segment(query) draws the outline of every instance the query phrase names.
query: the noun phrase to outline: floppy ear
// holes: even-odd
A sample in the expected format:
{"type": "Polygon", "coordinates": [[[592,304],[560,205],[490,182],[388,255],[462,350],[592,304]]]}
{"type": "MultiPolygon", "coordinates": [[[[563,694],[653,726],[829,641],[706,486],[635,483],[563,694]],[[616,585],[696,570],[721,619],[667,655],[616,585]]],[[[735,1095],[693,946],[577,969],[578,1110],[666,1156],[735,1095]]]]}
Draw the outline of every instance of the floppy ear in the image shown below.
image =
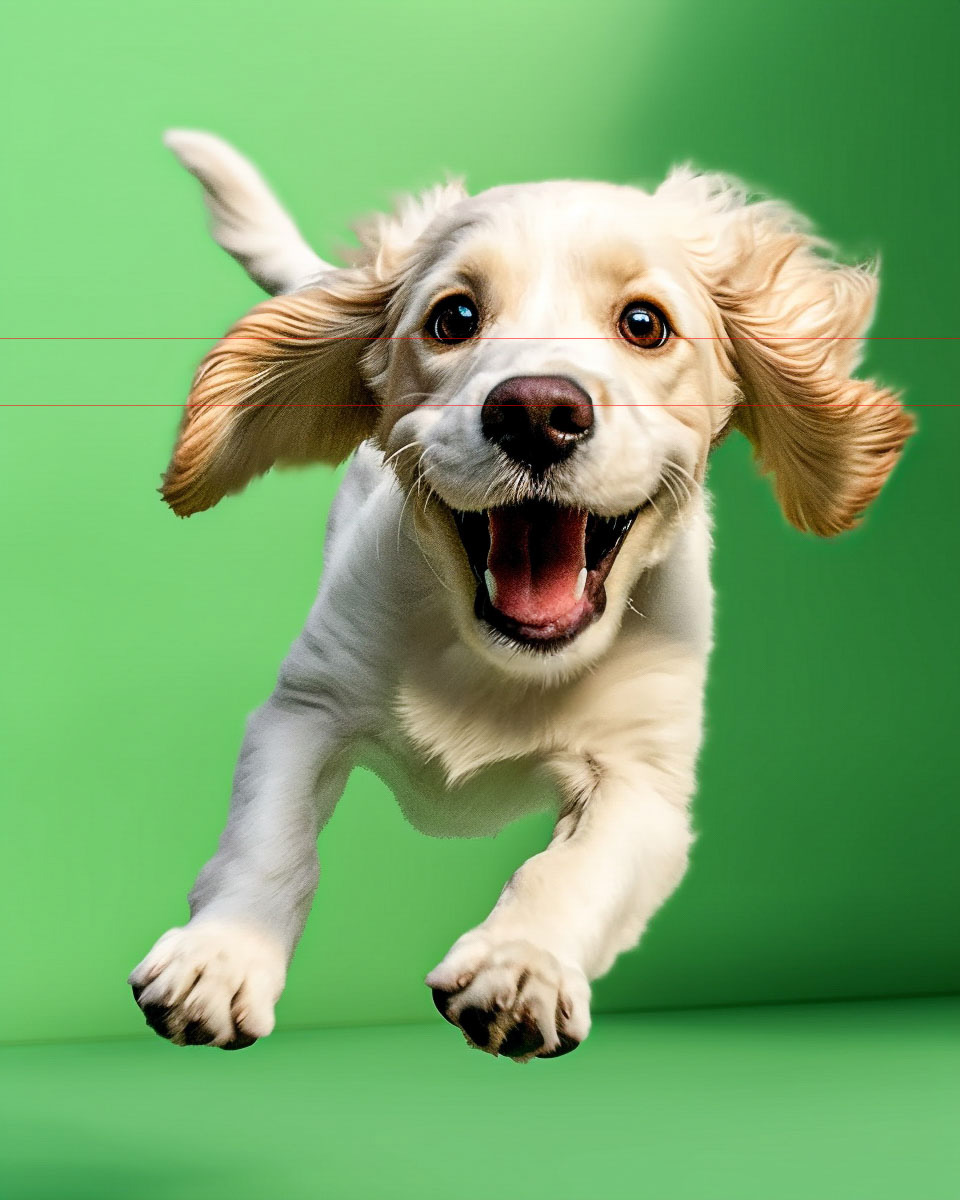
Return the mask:
{"type": "Polygon", "coordinates": [[[772,474],[777,496],[787,519],[799,529],[828,537],[850,528],[882,488],[915,424],[895,393],[872,382],[852,378],[876,301],[877,279],[873,269],[839,265],[823,255],[824,243],[810,234],[803,219],[783,205],[770,202],[748,204],[741,188],[720,176],[695,177],[681,171],[666,184],[688,200],[695,194],[710,233],[691,249],[720,312],[741,394],[731,420],[750,440],[762,469],[772,474]]]}
{"type": "Polygon", "coordinates": [[[163,480],[162,496],[178,515],[187,516],[216,504],[226,494],[237,492],[276,463],[339,462],[372,433],[378,414],[376,401],[360,376],[359,359],[381,330],[386,289],[369,286],[363,291],[359,271],[334,272],[327,283],[294,294],[276,297],[259,305],[237,323],[202,362],[194,377],[173,455],[163,480]]]}
{"type": "Polygon", "coordinates": [[[352,267],[335,269],[315,255],[252,165],[223,141],[203,132],[171,131],[165,141],[203,185],[215,240],[247,270],[248,274],[270,292],[290,292],[262,303],[236,324],[202,362],[194,378],[173,455],[163,479],[162,495],[178,515],[187,516],[216,504],[226,494],[236,492],[275,464],[338,463],[375,430],[378,404],[368,383],[384,370],[386,359],[380,339],[387,328],[387,304],[411,266],[418,241],[437,216],[466,197],[462,186],[455,181],[402,201],[394,215],[378,215],[357,229],[361,245],[352,267]]]}

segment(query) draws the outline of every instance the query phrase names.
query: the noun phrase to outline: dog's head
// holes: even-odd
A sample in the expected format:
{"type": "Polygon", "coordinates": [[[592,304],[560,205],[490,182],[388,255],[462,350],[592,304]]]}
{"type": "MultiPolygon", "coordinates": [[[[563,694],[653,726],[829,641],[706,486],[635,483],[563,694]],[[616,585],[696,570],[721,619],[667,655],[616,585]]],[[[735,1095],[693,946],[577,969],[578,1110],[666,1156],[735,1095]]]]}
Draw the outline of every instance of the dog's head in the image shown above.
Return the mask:
{"type": "Polygon", "coordinates": [[[206,356],[195,378],[162,494],[181,516],[207,508],[277,462],[340,461],[363,439],[374,438],[407,494],[422,550],[445,583],[462,635],[482,653],[523,674],[542,670],[547,650],[554,665],[583,663],[610,644],[640,573],[663,557],[676,527],[698,496],[711,447],[733,425],[748,436],[790,522],[822,536],[848,529],[881,488],[913,426],[894,394],[851,376],[874,304],[877,277],[869,269],[836,265],[793,212],[772,202],[750,203],[730,179],[677,171],[654,193],[599,183],[558,182],[500,187],[469,198],[457,185],[439,188],[364,227],[355,264],[338,270],[316,259],[248,166],[220,143],[183,134],[175,149],[206,185],[217,237],[268,290],[295,289],[257,306],[206,356]]]}

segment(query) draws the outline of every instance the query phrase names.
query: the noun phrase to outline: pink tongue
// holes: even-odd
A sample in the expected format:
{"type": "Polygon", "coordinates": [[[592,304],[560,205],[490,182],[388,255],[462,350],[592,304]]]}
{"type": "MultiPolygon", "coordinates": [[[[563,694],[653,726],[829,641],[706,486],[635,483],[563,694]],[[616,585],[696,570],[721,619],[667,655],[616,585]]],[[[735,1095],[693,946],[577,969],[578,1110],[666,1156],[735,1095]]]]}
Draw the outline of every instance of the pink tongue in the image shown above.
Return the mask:
{"type": "Polygon", "coordinates": [[[580,602],[576,595],[578,578],[585,563],[586,511],[543,505],[530,505],[489,510],[490,547],[487,566],[495,581],[490,599],[499,611],[518,623],[533,626],[549,625],[568,615],[580,602]]]}

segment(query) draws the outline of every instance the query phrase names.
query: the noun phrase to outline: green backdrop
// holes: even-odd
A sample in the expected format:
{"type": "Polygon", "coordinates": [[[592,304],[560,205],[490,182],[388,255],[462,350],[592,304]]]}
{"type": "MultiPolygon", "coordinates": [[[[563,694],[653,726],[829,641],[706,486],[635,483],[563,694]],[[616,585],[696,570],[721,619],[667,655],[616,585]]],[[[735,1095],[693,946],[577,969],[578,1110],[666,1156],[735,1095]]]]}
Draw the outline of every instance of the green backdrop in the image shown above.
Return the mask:
{"type": "MultiPolygon", "coordinates": [[[[452,172],[472,187],[562,175],[654,183],[676,160],[729,171],[807,211],[851,256],[883,253],[883,296],[866,369],[907,391],[921,428],[900,468],[859,532],[822,543],[788,529],[739,438],[724,444],[714,463],[719,610],[692,872],[645,939],[596,990],[604,1009],[956,991],[959,980],[956,774],[958,522],[956,516],[958,273],[955,45],[960,11],[955,3],[772,5],[762,0],[446,5],[431,2],[132,5],[106,0],[85,6],[34,5],[9,14],[5,69],[2,473],[3,659],[2,974],[0,1037],[11,1039],[127,1034],[142,1026],[123,979],[161,930],[185,918],[185,893],[220,832],[244,716],[263,699],[315,593],[324,520],[337,475],[324,469],[270,476],[210,513],[179,523],[155,495],[192,368],[209,343],[259,295],[206,235],[198,188],[159,143],[165,126],[209,128],[231,139],[261,166],[322,254],[333,255],[352,218],[452,172]]],[[[419,1019],[433,1012],[421,978],[458,934],[486,913],[508,872],[547,835],[543,820],[530,820],[487,842],[432,842],[409,829],[379,782],[358,772],[322,841],[323,881],[279,1014],[284,1026],[419,1019]]]]}

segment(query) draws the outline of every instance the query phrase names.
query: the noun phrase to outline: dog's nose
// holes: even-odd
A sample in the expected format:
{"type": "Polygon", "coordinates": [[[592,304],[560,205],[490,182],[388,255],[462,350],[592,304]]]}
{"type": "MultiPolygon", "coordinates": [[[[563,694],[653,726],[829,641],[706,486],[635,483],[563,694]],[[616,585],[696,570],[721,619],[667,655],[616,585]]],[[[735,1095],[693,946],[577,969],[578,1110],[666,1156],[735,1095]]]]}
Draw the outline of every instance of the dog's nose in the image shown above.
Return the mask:
{"type": "Polygon", "coordinates": [[[592,431],[594,418],[592,402],[587,393],[570,379],[559,376],[519,376],[502,381],[488,395],[482,408],[481,421],[484,435],[499,446],[510,458],[540,471],[566,458],[592,431]]]}

